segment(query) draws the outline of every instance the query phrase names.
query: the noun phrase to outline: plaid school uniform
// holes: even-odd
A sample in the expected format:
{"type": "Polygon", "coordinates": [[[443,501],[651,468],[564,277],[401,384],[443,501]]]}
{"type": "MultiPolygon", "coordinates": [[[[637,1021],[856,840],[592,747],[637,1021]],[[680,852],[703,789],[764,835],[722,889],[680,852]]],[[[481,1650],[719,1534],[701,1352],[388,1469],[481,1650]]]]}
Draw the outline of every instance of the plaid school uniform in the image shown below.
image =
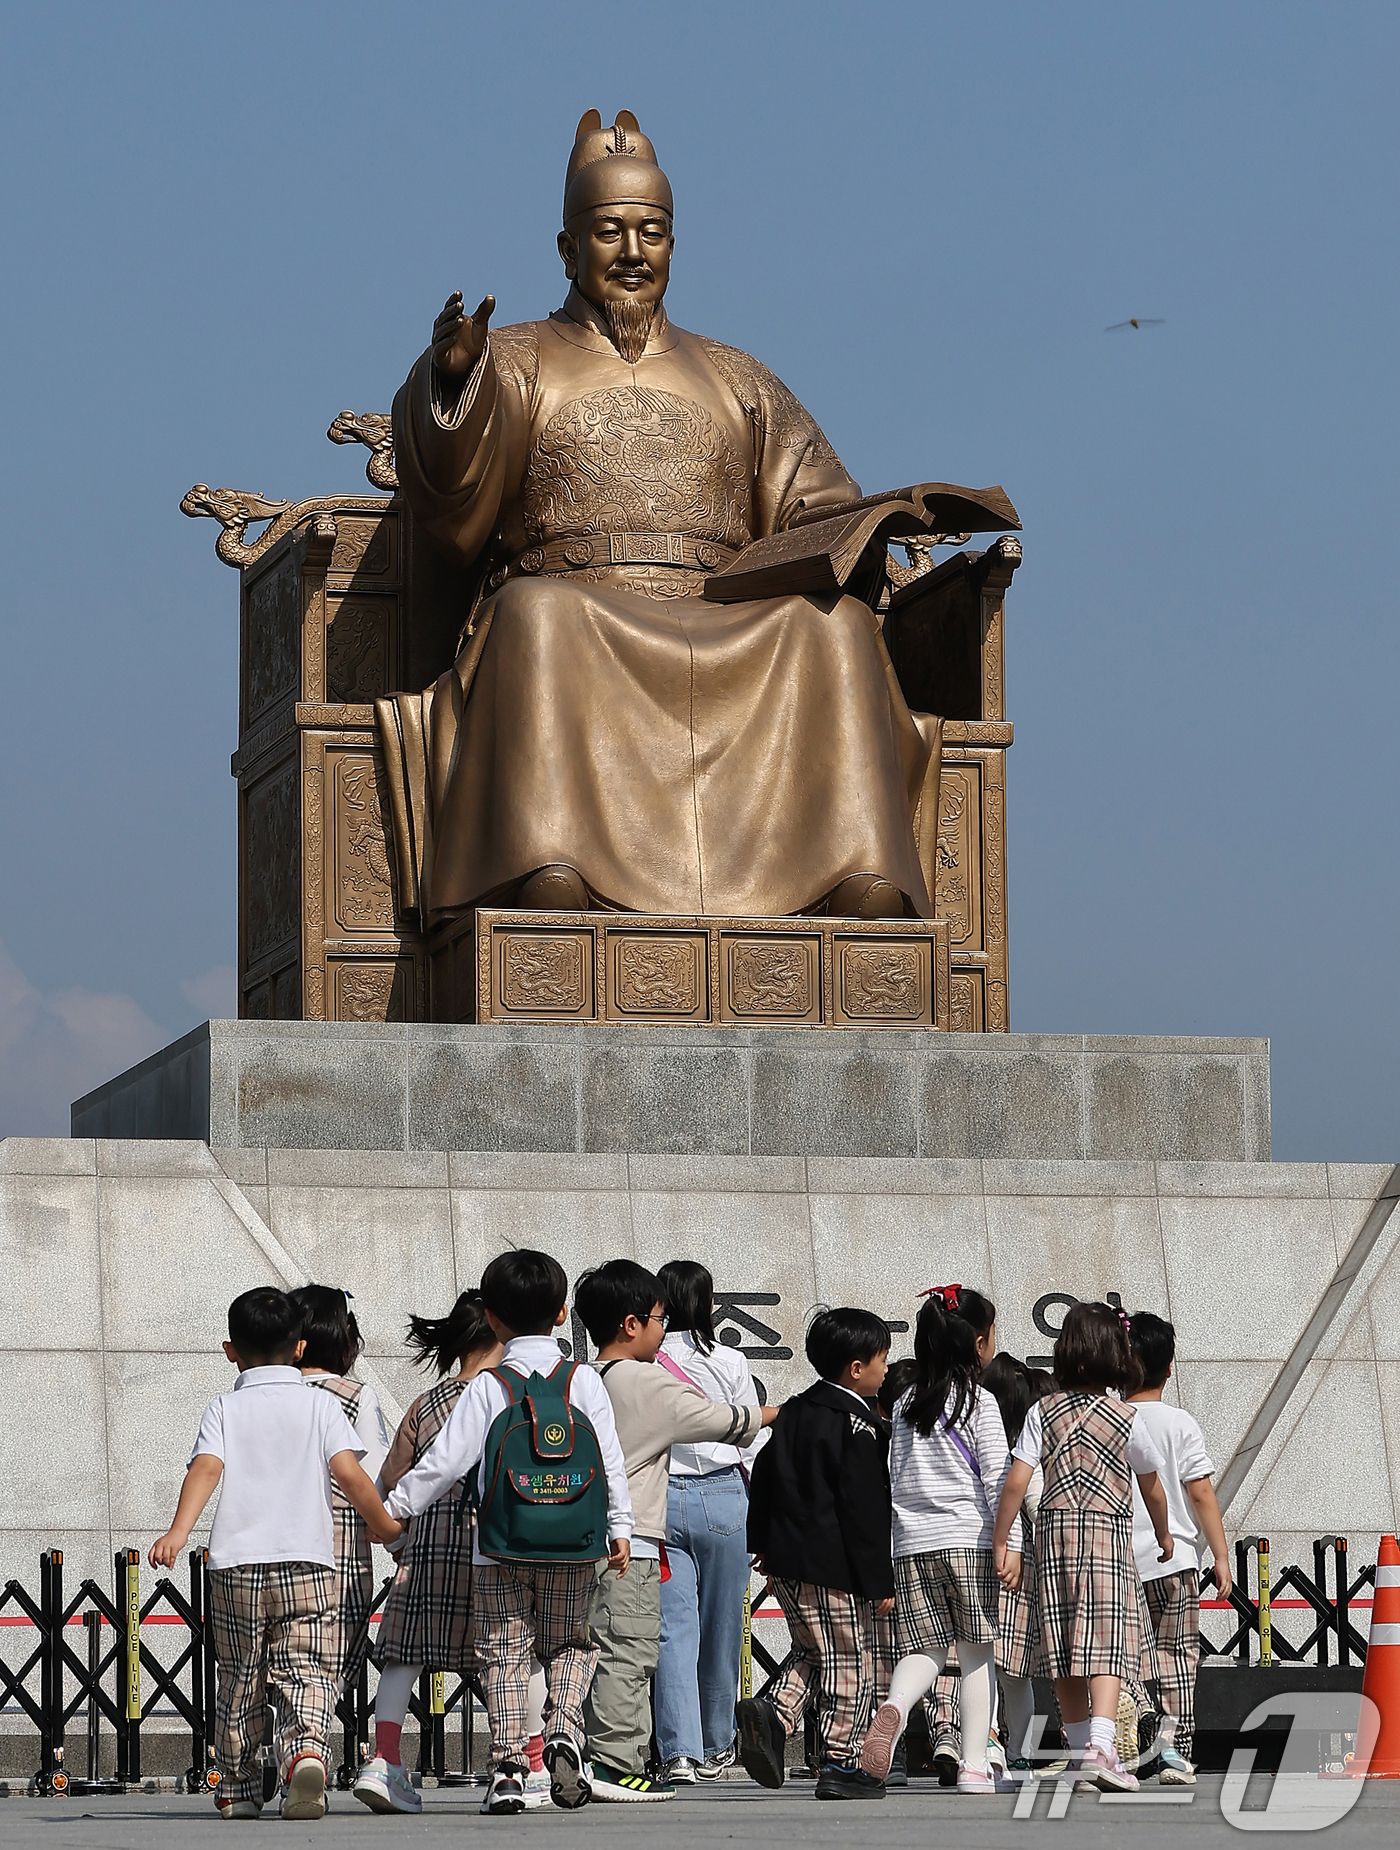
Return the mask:
{"type": "MultiPolygon", "coordinates": [[[[376,1664],[424,1664],[438,1670],[467,1674],[477,1667],[472,1641],[472,1558],[476,1515],[460,1486],[412,1519],[406,1550],[384,1604],[373,1653],[376,1664]]],[[[413,1466],[420,1461],[445,1425],[468,1382],[449,1377],[418,1397],[406,1413],[398,1434],[411,1442],[413,1466]]]]}
{"type": "Polygon", "coordinates": [[[491,1732],[490,1765],[525,1761],[529,1735],[527,1709],[532,1655],[544,1666],[548,1687],[542,1721],[545,1735],[564,1733],[582,1747],[586,1734],[584,1702],[597,1665],[599,1648],[590,1638],[588,1620],[597,1578],[595,1562],[499,1562],[475,1569],[473,1633],[491,1732]]]}
{"type": "MultiPolygon", "coordinates": [[[[332,1498],[337,1606],[335,1621],[325,1642],[326,1654],[343,1686],[354,1680],[367,1651],[375,1588],[371,1541],[364,1520],[352,1506],[338,1485],[332,1483],[332,1498]]],[[[340,1403],[352,1428],[358,1418],[362,1385],[353,1379],[334,1376],[307,1376],[307,1384],[332,1394],[340,1403]]]]}
{"type": "Polygon", "coordinates": [[[1039,1674],[1070,1677],[1135,1674],[1141,1658],[1155,1676],[1155,1650],[1133,1554],[1131,1480],[1126,1448],[1135,1412],[1129,1404],[1078,1391],[1054,1393],[1042,1400],[1044,1490],[1039,1507],[1036,1540],[1037,1592],[1040,1628],[1036,1668],[1039,1674]]]}
{"type": "Polygon", "coordinates": [[[877,1667],[889,1661],[889,1633],[876,1614],[874,1602],[840,1589],[776,1577],[769,1583],[789,1625],[793,1660],[769,1696],[788,1734],[794,1732],[809,1701],[814,1707],[819,1761],[855,1765],[874,1712],[877,1667]]]}
{"type": "MultiPolygon", "coordinates": [[[[1174,1746],[1189,1761],[1194,1741],[1194,1697],[1200,1645],[1199,1612],[1199,1574],[1193,1569],[1144,1581],[1142,1586],[1158,1662],[1157,1672],[1162,1712],[1176,1718],[1174,1746]]],[[[1135,1703],[1139,1717],[1153,1712],[1153,1706],[1142,1684],[1154,1674],[1146,1665],[1126,1680],[1125,1689],[1135,1703]]]]}
{"type": "Polygon", "coordinates": [[[338,1693],[334,1658],[329,1647],[338,1626],[336,1575],[330,1567],[304,1562],[238,1565],[209,1571],[209,1605],[218,1675],[215,1720],[215,1759],[223,1776],[222,1797],[262,1803],[262,1751],[269,1685],[276,1701],[275,1747],[283,1785],[295,1758],[310,1752],[330,1766],[329,1739],[338,1693]]]}
{"type": "Polygon", "coordinates": [[[999,1592],[999,1634],[996,1658],[998,1668],[1009,1676],[1023,1678],[1033,1674],[1040,1627],[1037,1598],[1036,1546],[1031,1523],[1023,1508],[1022,1515],[1022,1571],[1020,1587],[1014,1591],[1001,1585],[999,1592]]]}
{"type": "Polygon", "coordinates": [[[980,1644],[994,1643],[998,1637],[999,1585],[990,1548],[956,1547],[897,1557],[893,1562],[896,1586],[895,1633],[899,1656],[948,1649],[958,1639],[980,1644]]]}

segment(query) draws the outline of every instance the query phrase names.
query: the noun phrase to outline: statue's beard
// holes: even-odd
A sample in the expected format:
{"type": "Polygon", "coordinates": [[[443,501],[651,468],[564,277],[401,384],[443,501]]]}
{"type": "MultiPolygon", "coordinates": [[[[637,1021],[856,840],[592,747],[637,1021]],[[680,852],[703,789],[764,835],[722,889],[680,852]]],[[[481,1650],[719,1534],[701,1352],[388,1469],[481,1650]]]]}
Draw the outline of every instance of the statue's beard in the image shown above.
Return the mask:
{"type": "Polygon", "coordinates": [[[654,319],[655,304],[641,301],[630,295],[605,298],[604,309],[614,342],[624,360],[629,364],[636,364],[644,354],[654,319]]]}

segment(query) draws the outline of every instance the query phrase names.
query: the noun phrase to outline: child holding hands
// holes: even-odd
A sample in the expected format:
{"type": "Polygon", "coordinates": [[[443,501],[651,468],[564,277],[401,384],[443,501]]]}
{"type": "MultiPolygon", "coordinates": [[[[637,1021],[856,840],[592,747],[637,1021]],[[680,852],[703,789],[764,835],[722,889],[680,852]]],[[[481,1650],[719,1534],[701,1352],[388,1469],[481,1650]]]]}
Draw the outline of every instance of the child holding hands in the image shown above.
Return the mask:
{"type": "Polygon", "coordinates": [[[338,1485],[376,1540],[391,1542],[401,1533],[359,1463],[364,1449],[334,1397],[308,1390],[297,1366],[302,1353],[299,1311],[286,1293],[266,1286],[244,1293],[229,1306],[226,1356],[240,1370],[232,1392],[218,1396],[205,1410],[171,1527],[150,1549],[151,1566],[174,1568],[216,1487],[223,1486],[210,1537],[208,1585],[218,1676],[214,1752],[222,1777],[214,1803],[224,1819],[256,1819],[262,1808],[261,1750],[269,1682],[275,1692],[278,1721],[276,1745],[282,1788],[281,1817],[307,1822],[324,1816],[330,1729],[338,1695],[336,1644],[339,1623],[331,1484],[338,1485]]]}
{"type": "Polygon", "coordinates": [[[1121,1679],[1138,1673],[1140,1658],[1154,1656],[1134,1557],[1132,1483],[1135,1475],[1164,1562],[1175,1549],[1160,1477],[1165,1462],[1130,1403],[1109,1397],[1109,1390],[1133,1392],[1141,1378],[1120,1313],[1107,1304],[1079,1302],[1069,1310],[1054,1348],[1054,1373],[1058,1389],[1029,1408],[999,1500],[993,1544],[996,1572],[1008,1588],[1019,1585],[1021,1558],[1009,1549],[1013,1528],[1037,1464],[1045,1472],[1035,1531],[1040,1668],[1054,1679],[1072,1762],[1085,1781],[1106,1791],[1136,1791],[1138,1782],[1122,1765],[1114,1744],[1121,1679]]]}

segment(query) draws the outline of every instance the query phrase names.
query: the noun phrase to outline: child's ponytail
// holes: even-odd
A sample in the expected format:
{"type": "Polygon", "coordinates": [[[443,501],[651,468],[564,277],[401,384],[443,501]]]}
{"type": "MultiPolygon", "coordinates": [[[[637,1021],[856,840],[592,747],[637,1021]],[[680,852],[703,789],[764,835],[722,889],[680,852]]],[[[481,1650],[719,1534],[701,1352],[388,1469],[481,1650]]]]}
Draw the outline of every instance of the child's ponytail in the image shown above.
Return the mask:
{"type": "Polygon", "coordinates": [[[463,1358],[491,1347],[497,1339],[487,1319],[479,1291],[469,1290],[460,1295],[450,1313],[443,1318],[410,1317],[406,1341],[418,1366],[434,1365],[440,1376],[445,1375],[463,1358]]]}
{"type": "Polygon", "coordinates": [[[978,1294],[952,1288],[926,1296],[915,1325],[914,1359],[918,1375],[902,1416],[924,1437],[930,1436],[938,1423],[955,1426],[966,1421],[974,1407],[974,1390],[981,1370],[976,1343],[979,1332],[969,1318],[961,1313],[961,1296],[976,1297],[981,1305],[987,1302],[978,1294]]]}

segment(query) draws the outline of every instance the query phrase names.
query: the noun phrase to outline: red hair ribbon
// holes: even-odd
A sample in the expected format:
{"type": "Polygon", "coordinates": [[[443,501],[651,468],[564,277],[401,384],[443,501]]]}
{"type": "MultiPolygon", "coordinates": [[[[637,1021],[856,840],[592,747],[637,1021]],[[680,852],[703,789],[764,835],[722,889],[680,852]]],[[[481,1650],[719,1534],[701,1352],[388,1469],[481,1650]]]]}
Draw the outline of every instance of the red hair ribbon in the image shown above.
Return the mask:
{"type": "Polygon", "coordinates": [[[948,1285],[931,1287],[919,1293],[919,1297],[940,1296],[946,1309],[957,1312],[959,1306],[959,1298],[962,1288],[961,1284],[950,1284],[948,1285]]]}

